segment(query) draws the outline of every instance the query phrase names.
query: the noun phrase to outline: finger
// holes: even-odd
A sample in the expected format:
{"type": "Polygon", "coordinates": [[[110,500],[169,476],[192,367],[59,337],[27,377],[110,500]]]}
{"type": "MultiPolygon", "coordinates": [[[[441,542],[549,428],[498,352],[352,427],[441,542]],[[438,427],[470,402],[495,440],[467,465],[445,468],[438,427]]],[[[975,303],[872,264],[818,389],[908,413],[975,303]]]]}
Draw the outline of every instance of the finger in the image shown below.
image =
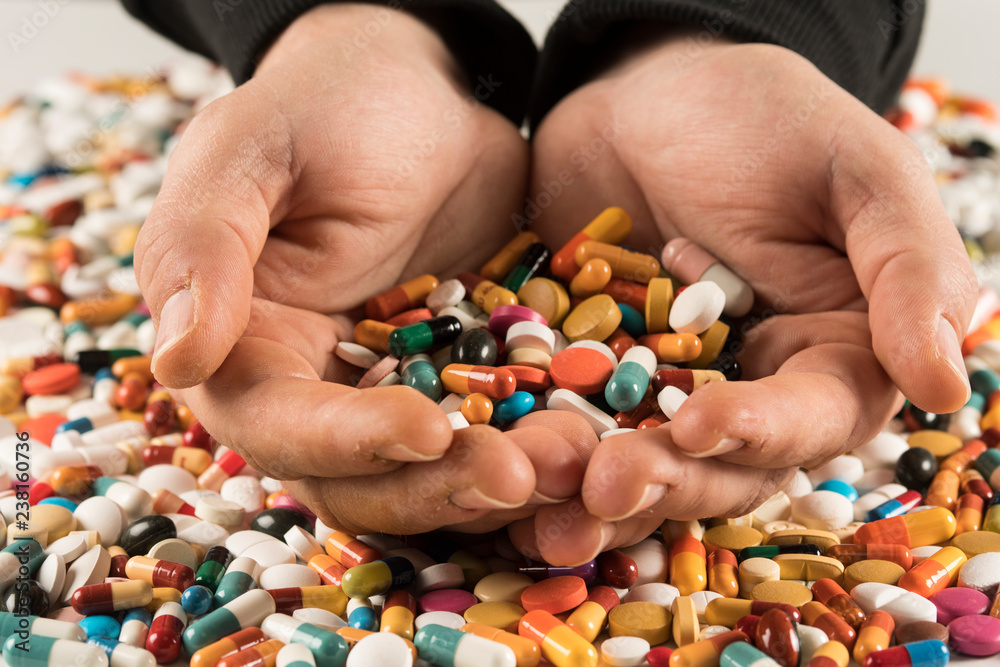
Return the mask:
{"type": "Polygon", "coordinates": [[[563,501],[579,493],[586,463],[599,441],[592,427],[580,416],[564,411],[538,411],[530,414],[516,421],[507,432],[508,436],[518,443],[531,460],[535,469],[537,481],[535,499],[539,503],[551,503],[563,501]]]}
{"type": "Polygon", "coordinates": [[[253,285],[253,267],[265,242],[273,213],[281,215],[281,201],[290,185],[294,170],[281,115],[274,112],[276,105],[261,88],[248,85],[208,106],[190,123],[173,155],[161,190],[136,242],[135,263],[139,284],[158,329],[152,364],[158,381],[170,387],[189,387],[203,380],[218,368],[248,323],[253,285]]]}
{"type": "Polygon", "coordinates": [[[608,522],[618,521],[633,516],[652,516],[682,520],[698,519],[715,516],[742,516],[775,493],[787,481],[789,469],[769,469],[737,465],[714,459],[693,459],[678,451],[672,439],[672,422],[659,427],[620,435],[602,441],[589,463],[583,486],[582,496],[588,512],[608,522]]]}
{"type": "Polygon", "coordinates": [[[776,373],[754,381],[714,383],[698,390],[681,406],[671,423],[674,442],[681,451],[696,457],[724,456],[725,461],[778,469],[791,465],[812,468],[873,438],[898,407],[897,392],[869,346],[864,343],[863,327],[857,327],[858,333],[839,336],[850,342],[837,342],[836,330],[844,328],[844,318],[864,316],[845,313],[840,322],[827,320],[828,334],[808,329],[824,324],[824,319],[807,316],[777,318],[754,344],[759,347],[771,344],[775,349],[757,362],[756,372],[763,371],[786,355],[776,373]]]}
{"type": "Polygon", "coordinates": [[[399,534],[411,534],[430,531],[445,526],[468,523],[498,510],[507,511],[524,506],[535,487],[535,477],[530,460],[509,437],[487,426],[473,426],[455,432],[454,442],[442,459],[433,462],[410,464],[396,471],[381,475],[335,479],[308,477],[291,483],[289,487],[298,498],[312,508],[325,523],[356,534],[376,531],[399,534]]]}
{"type": "MultiPolygon", "coordinates": [[[[451,443],[452,431],[446,416],[431,400],[408,387],[398,386],[360,390],[323,380],[311,361],[284,342],[256,336],[242,338],[216,373],[200,385],[183,391],[183,398],[211,434],[218,434],[222,441],[242,455],[255,468],[277,478],[286,480],[310,475],[333,477],[381,473],[398,467],[400,462],[434,460],[441,456],[451,443]]],[[[290,331],[303,321],[291,317],[292,308],[283,308],[290,331]]]]}
{"type": "Polygon", "coordinates": [[[829,177],[831,213],[844,231],[847,252],[868,302],[875,353],[893,379],[911,402],[930,412],[945,413],[960,409],[970,392],[960,347],[976,303],[977,282],[955,226],[947,217],[925,158],[912,142],[870,111],[860,107],[854,115],[845,119],[833,141],[829,177]]]}

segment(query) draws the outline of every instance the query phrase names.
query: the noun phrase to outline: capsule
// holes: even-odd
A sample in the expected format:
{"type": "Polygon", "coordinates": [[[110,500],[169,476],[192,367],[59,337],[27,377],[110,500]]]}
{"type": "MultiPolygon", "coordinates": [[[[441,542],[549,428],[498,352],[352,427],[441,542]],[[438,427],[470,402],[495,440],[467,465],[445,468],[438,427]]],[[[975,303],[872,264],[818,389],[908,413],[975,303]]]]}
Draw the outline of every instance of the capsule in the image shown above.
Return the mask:
{"type": "Polygon", "coordinates": [[[948,646],[939,640],[929,639],[902,645],[871,653],[866,658],[862,667],[943,667],[948,664],[950,657],[948,646]]]}
{"type": "Polygon", "coordinates": [[[185,565],[169,561],[141,556],[135,556],[129,559],[125,567],[126,576],[130,579],[143,581],[157,587],[169,587],[174,588],[182,592],[195,583],[195,573],[191,568],[185,565]]]}
{"type": "Polygon", "coordinates": [[[125,617],[122,621],[122,628],[118,635],[118,641],[128,645],[143,648],[146,646],[146,638],[149,634],[149,624],[153,622],[153,615],[144,609],[131,609],[125,613],[125,617]]]}
{"type": "Polygon", "coordinates": [[[348,627],[371,632],[379,631],[379,620],[369,599],[352,599],[349,600],[346,611],[346,618],[348,627]]]}
{"type": "Polygon", "coordinates": [[[245,557],[240,557],[233,560],[222,577],[215,593],[215,605],[220,607],[238,598],[248,591],[257,588],[261,569],[259,564],[251,558],[245,557]]]}
{"type": "Polygon", "coordinates": [[[609,263],[602,259],[596,258],[588,261],[582,265],[579,271],[570,283],[569,288],[570,293],[573,297],[585,299],[602,292],[612,277],[612,269],[609,263]]]}
{"type": "Polygon", "coordinates": [[[321,553],[314,556],[308,561],[307,565],[312,569],[318,573],[322,581],[329,585],[340,586],[343,574],[347,571],[346,567],[327,554],[321,553]]]}
{"type": "Polygon", "coordinates": [[[895,623],[891,615],[881,610],[874,610],[865,621],[859,630],[853,653],[853,658],[862,665],[869,654],[889,648],[895,629],[895,623]]]}
{"type": "Polygon", "coordinates": [[[956,514],[956,535],[980,530],[983,520],[984,500],[979,496],[971,493],[967,493],[960,496],[958,500],[956,514]]]}
{"type": "Polygon", "coordinates": [[[148,445],[142,449],[141,454],[144,465],[149,466],[160,464],[168,464],[183,468],[196,476],[202,474],[212,463],[212,455],[204,449],[179,446],[155,445],[148,445]]]}
{"type": "Polygon", "coordinates": [[[347,568],[351,568],[381,559],[381,555],[376,550],[352,536],[342,532],[333,530],[327,539],[325,547],[328,554],[337,561],[347,568]]]}
{"type": "Polygon", "coordinates": [[[992,500],[990,505],[986,512],[982,526],[982,530],[1000,534],[1000,494],[997,494],[992,500]]]}
{"type": "Polygon", "coordinates": [[[725,598],[735,598],[739,596],[738,565],[735,555],[728,549],[717,549],[711,553],[707,555],[707,576],[708,590],[721,595],[725,598]]]}
{"type": "Polygon", "coordinates": [[[111,638],[119,636],[121,628],[121,625],[115,617],[110,615],[92,615],[84,617],[77,624],[84,630],[88,638],[101,636],[111,638]]]}
{"type": "MultiPolygon", "coordinates": [[[[544,275],[547,271],[552,254],[550,250],[542,243],[533,243],[525,249],[516,262],[503,279],[501,283],[502,287],[515,293],[529,280],[537,276],[544,275]]],[[[479,273],[488,279],[494,280],[485,274],[479,273]]]]}
{"type": "Polygon", "coordinates": [[[612,275],[617,278],[641,284],[648,284],[651,279],[660,276],[660,263],[653,257],[644,253],[630,251],[616,245],[591,240],[582,242],[576,249],[574,256],[575,261],[578,267],[582,267],[592,260],[604,260],[611,268],[612,275]]]}
{"type": "Polygon", "coordinates": [[[457,277],[465,287],[472,302],[488,314],[498,307],[506,305],[518,305],[518,299],[515,293],[491,281],[474,274],[462,272],[457,277]]]}
{"type": "Polygon", "coordinates": [[[656,356],[658,362],[672,364],[692,361],[701,354],[702,346],[700,338],[692,333],[657,333],[641,337],[638,342],[652,350],[656,356]]]}
{"type": "Polygon", "coordinates": [[[721,667],[781,667],[780,663],[764,652],[747,643],[737,641],[726,646],[722,651],[719,657],[719,663],[721,667]]]}
{"type": "Polygon", "coordinates": [[[825,605],[832,611],[843,619],[853,629],[858,630],[866,620],[866,616],[864,612],[843,588],[835,580],[828,578],[823,578],[814,582],[811,588],[815,600],[825,605]]]}
{"type": "Polygon", "coordinates": [[[959,475],[961,475],[970,465],[974,463],[978,456],[987,450],[987,444],[980,439],[976,438],[967,442],[957,451],[945,459],[940,465],[940,470],[949,470],[959,475]]]}
{"type": "Polygon", "coordinates": [[[430,358],[424,354],[415,354],[402,360],[400,366],[401,384],[415,389],[434,401],[440,400],[442,393],[441,382],[437,371],[430,358]]]}
{"type": "Polygon", "coordinates": [[[956,523],[954,515],[946,508],[937,507],[910,514],[880,520],[860,526],[856,532],[853,539],[855,544],[865,545],[878,543],[883,544],[898,544],[908,548],[934,545],[951,539],[955,535],[956,523]]]}
{"type": "Polygon", "coordinates": [[[986,450],[975,459],[975,468],[991,485],[995,487],[994,476],[997,470],[1000,470],[1000,449],[991,448],[986,450]]]}
{"type": "Polygon", "coordinates": [[[392,633],[412,641],[414,633],[414,620],[416,612],[416,601],[407,591],[397,590],[391,592],[386,598],[382,611],[380,626],[380,631],[392,633]]]}
{"type": "Polygon", "coordinates": [[[670,667],[707,667],[719,663],[722,652],[729,646],[734,643],[740,642],[750,644],[749,636],[740,631],[730,631],[680,647],[671,654],[669,661],[670,667]]]}
{"type": "Polygon", "coordinates": [[[100,614],[110,614],[114,612],[144,606],[152,600],[152,587],[146,581],[129,581],[125,582],[106,583],[82,586],[75,591],[71,598],[71,603],[75,611],[86,616],[100,614]]]}
{"type": "Polygon", "coordinates": [[[192,655],[190,661],[190,667],[215,667],[221,658],[229,654],[233,654],[265,641],[266,637],[260,628],[252,627],[231,634],[199,650],[192,655]]]}
{"type": "Polygon", "coordinates": [[[157,489],[152,496],[153,502],[152,511],[158,514],[183,514],[189,516],[195,516],[195,507],[184,501],[181,497],[166,489],[157,489]]]}
{"type": "Polygon", "coordinates": [[[475,623],[467,623],[460,628],[461,632],[469,633],[501,644],[509,648],[514,654],[517,667],[536,667],[541,659],[541,653],[539,645],[529,639],[520,636],[491,626],[475,623]]]}
{"type": "Polygon", "coordinates": [[[214,595],[213,591],[204,586],[196,585],[191,585],[181,594],[181,605],[190,616],[200,616],[210,611],[214,605],[214,595]]]}
{"type": "Polygon", "coordinates": [[[658,393],[668,386],[676,387],[685,393],[690,395],[695,389],[712,382],[726,381],[725,377],[721,372],[714,370],[668,369],[662,369],[653,374],[651,381],[654,393],[658,393]]]}
{"type": "Polygon", "coordinates": [[[903,515],[910,510],[917,506],[922,502],[923,498],[919,492],[912,490],[908,490],[896,497],[888,500],[868,511],[865,517],[865,522],[871,522],[903,515]]]}
{"type": "Polygon", "coordinates": [[[278,653],[283,647],[284,643],[275,639],[270,639],[241,650],[233,654],[225,656],[219,660],[217,667],[275,667],[278,653]]]}
{"type": "Polygon", "coordinates": [[[140,647],[135,647],[114,639],[99,637],[87,639],[87,644],[95,646],[105,652],[108,658],[110,667],[153,667],[157,664],[156,659],[150,651],[140,647]]]}
{"type": "Polygon", "coordinates": [[[463,401],[460,409],[462,414],[470,424],[488,424],[493,415],[494,407],[493,402],[485,395],[478,393],[474,393],[468,395],[463,401]]]}
{"type": "Polygon", "coordinates": [[[327,610],[339,616],[346,610],[348,599],[339,586],[325,585],[320,586],[292,587],[273,589],[267,589],[275,602],[275,608],[277,613],[291,614],[295,610],[303,608],[318,608],[327,610]]]}
{"type": "Polygon", "coordinates": [[[343,665],[348,653],[348,642],[338,634],[298,620],[284,614],[274,613],[264,618],[261,628],[265,636],[282,642],[303,645],[312,652],[318,665],[343,665]]]}
{"type": "Polygon", "coordinates": [[[813,654],[806,667],[847,667],[850,662],[850,654],[845,646],[837,641],[829,641],[818,648],[813,654]]]}
{"type": "Polygon", "coordinates": [[[86,642],[87,636],[83,629],[77,624],[31,615],[19,616],[12,612],[0,612],[0,645],[4,642],[7,638],[20,632],[28,633],[29,637],[41,636],[78,642],[86,642]]]}
{"type": "Polygon", "coordinates": [[[92,667],[108,667],[109,663],[106,653],[98,647],[79,642],[34,635],[28,640],[22,640],[15,635],[8,638],[3,646],[3,657],[8,667],[62,667],[66,665],[86,664],[92,667]]]}
{"type": "Polygon", "coordinates": [[[826,555],[841,561],[846,566],[864,560],[884,560],[895,563],[905,570],[911,569],[913,562],[912,555],[907,547],[896,544],[879,544],[842,544],[833,546],[827,549],[826,555]]]}
{"type": "Polygon", "coordinates": [[[960,488],[960,493],[973,493],[983,498],[984,502],[989,503],[992,499],[994,494],[990,486],[979,472],[973,468],[968,468],[961,475],[962,482],[960,488]]]}
{"type": "Polygon", "coordinates": [[[678,589],[681,596],[688,596],[695,592],[706,590],[708,581],[705,548],[700,540],[691,535],[682,535],[674,541],[669,550],[669,582],[678,589]]]}
{"type": "Polygon", "coordinates": [[[925,501],[925,505],[944,507],[950,510],[954,511],[956,502],[959,494],[960,480],[960,476],[952,470],[939,470],[932,480],[925,501]]]}
{"type": "Polygon", "coordinates": [[[153,617],[144,647],[154,655],[158,663],[171,663],[179,657],[182,646],[182,634],[187,623],[187,614],[179,604],[168,602],[161,606],[153,617]]]}
{"type": "Polygon", "coordinates": [[[813,601],[807,603],[800,608],[803,623],[823,630],[831,640],[839,641],[851,652],[855,646],[857,632],[837,614],[820,602],[813,601]]]}
{"type": "Polygon", "coordinates": [[[234,632],[259,624],[270,614],[274,613],[275,605],[273,598],[265,590],[251,590],[200,618],[186,629],[183,634],[184,649],[190,654],[234,632]]]}
{"type": "Polygon", "coordinates": [[[724,313],[732,317],[741,317],[747,314],[753,306],[754,295],[751,287],[717,259],[694,242],[685,238],[675,238],[665,245],[661,255],[662,266],[665,270],[686,284],[691,284],[701,281],[710,281],[718,285],[726,295],[726,303],[724,313]]]}
{"type": "Polygon", "coordinates": [[[397,327],[394,325],[369,319],[365,319],[356,324],[353,333],[354,341],[358,344],[374,352],[389,353],[389,338],[391,334],[397,327]]]}
{"type": "Polygon", "coordinates": [[[821,555],[821,551],[819,547],[814,544],[808,543],[803,544],[772,544],[742,548],[737,555],[737,561],[741,563],[746,559],[759,557],[773,559],[777,556],[782,555],[812,555],[817,556],[821,555]]]}
{"type": "Polygon", "coordinates": [[[513,269],[527,249],[541,240],[534,232],[526,231],[520,233],[509,242],[480,269],[479,274],[490,281],[501,282],[513,269]]]}
{"type": "Polygon", "coordinates": [[[154,499],[146,491],[130,483],[119,480],[113,477],[103,476],[94,481],[92,489],[94,495],[108,498],[124,509],[130,521],[135,521],[153,512],[154,499]]]}
{"type": "Polygon", "coordinates": [[[118,545],[108,546],[107,550],[111,558],[111,563],[109,573],[110,577],[126,578],[125,567],[129,558],[127,552],[118,545]]]}
{"type": "Polygon", "coordinates": [[[384,321],[400,313],[423,305],[426,298],[438,285],[439,281],[435,276],[425,274],[401,284],[368,299],[365,305],[365,312],[367,317],[373,320],[384,321]]]}
{"type": "Polygon", "coordinates": [[[965,553],[956,547],[948,546],[942,548],[932,555],[916,565],[899,579],[897,586],[927,598],[949,586],[954,586],[961,568],[968,559],[965,553]]]}
{"type": "Polygon", "coordinates": [[[194,583],[205,587],[215,592],[221,582],[226,570],[233,561],[233,555],[226,547],[219,545],[210,548],[206,553],[204,559],[196,571],[194,583]]]}
{"type": "Polygon", "coordinates": [[[598,655],[595,647],[553,615],[543,610],[533,610],[526,613],[521,619],[518,626],[518,634],[532,641],[540,646],[543,657],[557,667],[595,667],[598,662],[598,655]]]}
{"type": "Polygon", "coordinates": [[[728,598],[719,598],[710,601],[706,607],[705,614],[706,622],[711,625],[721,625],[732,628],[738,620],[744,616],[752,614],[759,616],[769,609],[778,608],[786,612],[792,620],[798,622],[802,617],[800,610],[791,605],[782,603],[754,600],[748,600],[728,598]]]}
{"type": "Polygon", "coordinates": [[[225,452],[202,473],[197,479],[199,488],[214,491],[218,491],[226,480],[234,476],[242,470],[245,465],[245,460],[233,450],[225,452]]]}
{"type": "Polygon", "coordinates": [[[618,594],[608,586],[597,586],[590,590],[586,600],[582,603],[570,614],[565,623],[569,628],[589,642],[593,643],[604,627],[609,613],[621,603],[618,594]]]}
{"type": "Polygon", "coordinates": [[[605,399],[612,408],[619,411],[629,411],[634,409],[641,403],[649,387],[651,375],[655,372],[657,363],[656,355],[648,347],[637,345],[626,351],[611,378],[605,386],[605,399]]]}
{"type": "Polygon", "coordinates": [[[348,596],[354,598],[369,598],[376,595],[381,595],[395,589],[404,588],[412,583],[415,578],[415,571],[412,563],[405,558],[396,556],[383,559],[354,567],[345,572],[342,579],[342,590],[348,596]]]}
{"type": "Polygon", "coordinates": [[[74,465],[60,467],[53,471],[47,480],[53,491],[61,496],[72,499],[83,500],[91,495],[94,481],[103,475],[101,468],[93,465],[74,465]]]}
{"type": "Polygon", "coordinates": [[[388,343],[390,352],[397,357],[425,352],[436,347],[443,347],[452,343],[462,332],[462,323],[454,316],[447,315],[429,319],[413,324],[397,328],[390,333],[388,343]]]}
{"type": "Polygon", "coordinates": [[[449,364],[441,371],[441,380],[445,390],[459,394],[481,393],[490,398],[496,400],[507,398],[513,394],[516,388],[516,379],[510,371],[504,368],[497,368],[486,366],[476,366],[460,364],[449,364]]]}

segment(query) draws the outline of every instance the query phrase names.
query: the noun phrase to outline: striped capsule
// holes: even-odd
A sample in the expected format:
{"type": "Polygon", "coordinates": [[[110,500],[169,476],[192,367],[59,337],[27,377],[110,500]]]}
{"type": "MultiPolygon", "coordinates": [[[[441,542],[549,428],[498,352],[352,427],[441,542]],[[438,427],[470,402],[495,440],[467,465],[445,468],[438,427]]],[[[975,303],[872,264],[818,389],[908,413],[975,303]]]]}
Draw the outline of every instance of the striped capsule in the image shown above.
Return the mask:
{"type": "Polygon", "coordinates": [[[195,573],[189,566],[161,559],[150,558],[143,556],[134,556],[127,561],[125,568],[126,576],[130,579],[143,581],[157,587],[172,587],[182,592],[195,583],[195,573]]]}
{"type": "Polygon", "coordinates": [[[891,615],[881,610],[874,610],[867,618],[859,630],[853,653],[854,659],[860,664],[864,664],[866,658],[869,654],[889,648],[895,628],[895,622],[891,615]]]}
{"type": "Polygon", "coordinates": [[[492,399],[504,399],[512,395],[516,388],[516,378],[510,371],[504,368],[497,368],[486,366],[477,366],[462,364],[448,364],[441,372],[441,379],[444,389],[453,393],[462,394],[480,393],[492,399]]]}
{"type": "Polygon", "coordinates": [[[416,612],[416,600],[407,591],[397,590],[389,593],[383,605],[380,626],[380,631],[392,633],[409,640],[413,640],[414,632],[414,620],[416,612]]]}
{"type": "Polygon", "coordinates": [[[171,663],[180,656],[182,645],[182,634],[188,621],[187,614],[179,604],[171,602],[167,602],[158,609],[151,622],[144,647],[154,655],[158,663],[171,663]]]}
{"type": "Polygon", "coordinates": [[[351,568],[381,559],[381,555],[374,549],[357,538],[342,532],[333,530],[327,538],[325,547],[327,554],[347,568],[351,568]]]}
{"type": "Polygon", "coordinates": [[[227,635],[252,626],[258,625],[269,615],[274,613],[275,605],[274,600],[266,590],[250,590],[232,601],[200,618],[186,629],[183,634],[183,645],[189,655],[227,635]]]}
{"type": "Polygon", "coordinates": [[[261,625],[261,629],[268,638],[278,640],[286,644],[296,644],[303,645],[311,651],[319,665],[343,665],[348,653],[348,642],[338,634],[311,624],[303,622],[283,614],[274,613],[267,616],[261,625]]]}
{"type": "Polygon", "coordinates": [[[319,585],[321,586],[290,587],[267,590],[274,600],[277,613],[291,614],[295,610],[303,608],[315,608],[324,609],[339,616],[343,614],[347,606],[348,598],[339,586],[329,585],[319,585]]]}
{"type": "Polygon", "coordinates": [[[215,667],[223,656],[241,651],[266,640],[265,636],[261,629],[256,627],[251,627],[228,635],[198,650],[191,656],[190,667],[215,667]]]}
{"type": "Polygon", "coordinates": [[[79,587],[71,596],[71,603],[75,611],[86,616],[101,614],[109,614],[122,610],[146,606],[152,599],[152,588],[149,583],[141,581],[125,581],[127,582],[104,583],[79,587]]]}
{"type": "Polygon", "coordinates": [[[705,590],[707,586],[707,568],[705,548],[700,540],[691,535],[682,535],[675,540],[669,551],[669,582],[678,589],[681,596],[688,596],[695,592],[705,590]]]}

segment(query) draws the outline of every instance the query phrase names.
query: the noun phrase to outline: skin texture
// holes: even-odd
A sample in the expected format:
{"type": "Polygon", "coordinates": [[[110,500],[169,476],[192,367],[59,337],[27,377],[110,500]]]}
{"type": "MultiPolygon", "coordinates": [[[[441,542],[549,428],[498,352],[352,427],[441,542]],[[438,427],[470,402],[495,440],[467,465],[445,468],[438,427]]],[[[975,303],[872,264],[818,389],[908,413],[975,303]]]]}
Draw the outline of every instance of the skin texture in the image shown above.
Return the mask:
{"type": "MultiPolygon", "coordinates": [[[[586,556],[565,546],[572,543],[600,545],[591,553],[636,541],[666,520],[741,515],[782,487],[798,466],[815,467],[869,440],[902,404],[896,385],[915,405],[936,413],[960,408],[970,393],[959,348],[974,307],[978,287],[957,232],[942,208],[931,173],[912,142],[796,54],[776,46],[732,44],[720,39],[693,52],[682,35],[645,47],[565,99],[543,121],[533,140],[532,201],[538,206],[534,229],[556,248],[584,222],[610,204],[627,209],[636,223],[629,244],[657,255],[664,242],[680,235],[693,239],[753,286],[758,314],[743,328],[743,382],[714,383],[696,391],[668,425],[617,437],[600,444],[590,460],[581,495],[588,514],[574,523],[570,535],[539,550],[545,558],[570,562],[586,556]],[[559,179],[570,182],[559,196],[545,198],[559,179]]],[[[529,542],[531,531],[524,522],[512,530],[529,542]]]]}

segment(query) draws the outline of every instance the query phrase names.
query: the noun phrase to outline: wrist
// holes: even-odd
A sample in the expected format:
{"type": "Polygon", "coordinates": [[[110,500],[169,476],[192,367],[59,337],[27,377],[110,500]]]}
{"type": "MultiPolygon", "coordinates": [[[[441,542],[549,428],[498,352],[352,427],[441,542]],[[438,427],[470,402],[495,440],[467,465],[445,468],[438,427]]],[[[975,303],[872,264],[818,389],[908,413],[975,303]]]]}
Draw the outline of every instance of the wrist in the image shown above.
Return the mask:
{"type": "Polygon", "coordinates": [[[264,54],[256,71],[257,75],[266,72],[299,51],[311,49],[318,42],[339,42],[341,52],[347,59],[373,49],[411,64],[426,64],[443,74],[458,85],[461,80],[459,67],[437,32],[418,19],[404,12],[375,4],[346,2],[320,5],[304,13],[289,25],[264,54]]]}

